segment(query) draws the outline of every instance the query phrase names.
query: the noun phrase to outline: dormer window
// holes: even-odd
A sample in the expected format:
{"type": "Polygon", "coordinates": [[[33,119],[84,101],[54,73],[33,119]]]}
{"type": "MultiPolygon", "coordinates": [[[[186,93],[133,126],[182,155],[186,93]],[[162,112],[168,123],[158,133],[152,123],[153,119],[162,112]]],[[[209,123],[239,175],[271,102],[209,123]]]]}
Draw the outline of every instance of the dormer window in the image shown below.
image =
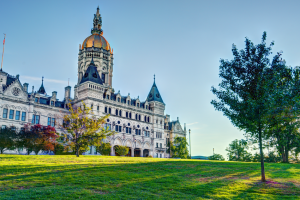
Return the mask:
{"type": "Polygon", "coordinates": [[[139,103],[137,103],[137,107],[139,107],[139,103]]]}
{"type": "Polygon", "coordinates": [[[127,101],[128,105],[130,105],[130,100],[127,101]]]}
{"type": "Polygon", "coordinates": [[[51,106],[54,106],[54,101],[51,101],[51,106]]]}
{"type": "Polygon", "coordinates": [[[118,98],[118,102],[120,102],[120,98],[118,98]]]}
{"type": "Polygon", "coordinates": [[[109,95],[107,95],[107,99],[109,99],[109,95]]]}
{"type": "Polygon", "coordinates": [[[35,102],[38,103],[39,99],[37,98],[35,98],[35,102]]]}
{"type": "Polygon", "coordinates": [[[146,109],[148,109],[148,106],[146,104],[146,109]]]}

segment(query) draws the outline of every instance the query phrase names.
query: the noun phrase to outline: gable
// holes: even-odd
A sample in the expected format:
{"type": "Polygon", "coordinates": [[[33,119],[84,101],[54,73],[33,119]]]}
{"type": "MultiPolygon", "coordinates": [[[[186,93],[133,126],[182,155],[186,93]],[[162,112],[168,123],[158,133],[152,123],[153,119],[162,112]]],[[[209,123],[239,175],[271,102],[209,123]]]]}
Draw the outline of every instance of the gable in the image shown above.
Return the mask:
{"type": "Polygon", "coordinates": [[[9,85],[5,90],[4,92],[4,96],[8,96],[16,98],[26,99],[27,101],[28,96],[26,92],[23,91],[23,87],[20,83],[18,79],[17,79],[9,85]]]}

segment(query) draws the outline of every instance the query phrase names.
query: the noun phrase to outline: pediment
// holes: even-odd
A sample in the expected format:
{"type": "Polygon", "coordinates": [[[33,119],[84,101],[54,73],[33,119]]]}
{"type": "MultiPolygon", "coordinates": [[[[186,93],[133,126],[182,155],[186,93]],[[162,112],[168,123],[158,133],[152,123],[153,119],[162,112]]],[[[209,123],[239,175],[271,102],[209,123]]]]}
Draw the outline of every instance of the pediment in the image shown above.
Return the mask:
{"type": "Polygon", "coordinates": [[[18,80],[15,81],[7,87],[5,91],[4,92],[4,96],[8,96],[16,98],[27,99],[28,99],[28,97],[27,93],[23,91],[23,87],[22,86],[18,80]]]}

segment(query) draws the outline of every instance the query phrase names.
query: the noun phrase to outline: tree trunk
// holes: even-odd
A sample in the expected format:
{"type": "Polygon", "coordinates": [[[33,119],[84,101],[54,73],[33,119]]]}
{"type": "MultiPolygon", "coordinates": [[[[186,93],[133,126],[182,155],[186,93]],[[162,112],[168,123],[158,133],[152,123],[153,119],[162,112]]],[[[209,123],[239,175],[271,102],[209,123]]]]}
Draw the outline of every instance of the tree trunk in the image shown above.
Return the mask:
{"type": "Polygon", "coordinates": [[[286,148],[285,151],[285,163],[289,163],[289,162],[288,158],[289,154],[288,148],[286,148]]]}
{"type": "Polygon", "coordinates": [[[76,156],[79,157],[79,148],[76,144],[76,156]]]}
{"type": "Polygon", "coordinates": [[[262,131],[259,123],[259,145],[260,149],[261,161],[261,181],[264,182],[266,181],[265,176],[264,162],[264,158],[262,146],[262,131]]]}

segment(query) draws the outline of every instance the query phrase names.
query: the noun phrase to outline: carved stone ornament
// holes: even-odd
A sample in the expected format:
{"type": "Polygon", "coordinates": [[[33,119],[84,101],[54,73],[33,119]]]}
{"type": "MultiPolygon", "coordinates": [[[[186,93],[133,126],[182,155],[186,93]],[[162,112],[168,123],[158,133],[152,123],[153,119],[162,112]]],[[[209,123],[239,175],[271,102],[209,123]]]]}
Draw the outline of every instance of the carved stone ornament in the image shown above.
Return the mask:
{"type": "Polygon", "coordinates": [[[19,88],[15,87],[12,89],[12,93],[14,96],[18,96],[19,95],[21,90],[19,88]]]}

